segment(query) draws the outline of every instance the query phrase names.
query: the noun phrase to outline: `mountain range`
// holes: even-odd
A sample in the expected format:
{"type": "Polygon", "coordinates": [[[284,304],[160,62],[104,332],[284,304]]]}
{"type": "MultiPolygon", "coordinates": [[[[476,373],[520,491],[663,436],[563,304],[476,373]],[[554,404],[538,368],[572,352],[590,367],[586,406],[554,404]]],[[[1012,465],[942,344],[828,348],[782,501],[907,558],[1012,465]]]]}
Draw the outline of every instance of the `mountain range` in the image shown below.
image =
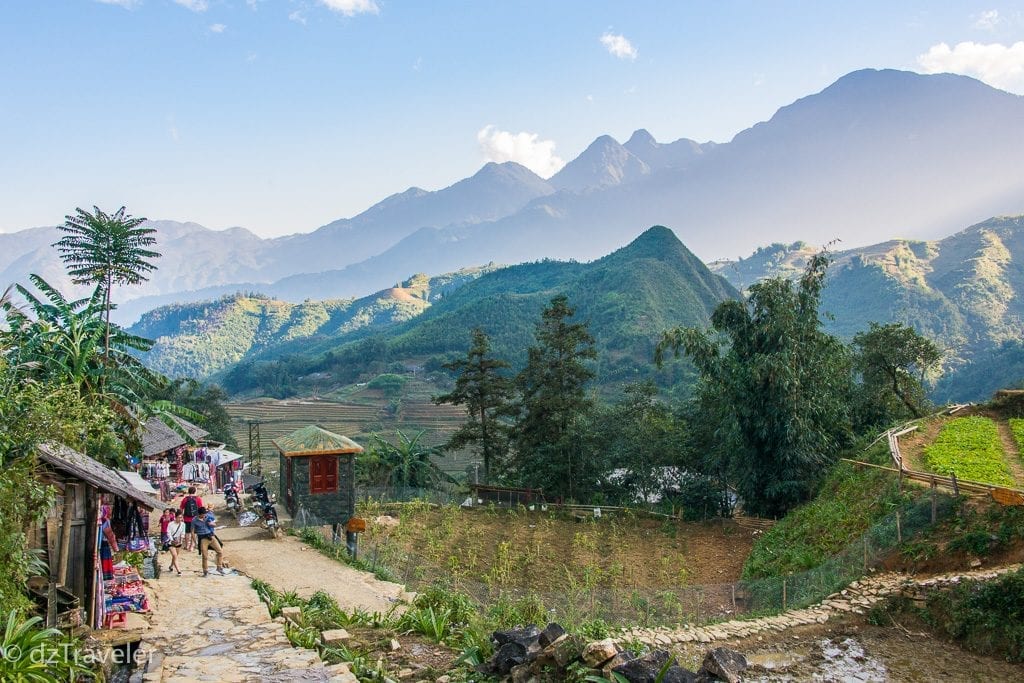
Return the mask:
{"type": "MultiPolygon", "coordinates": [[[[265,240],[240,227],[215,232],[193,223],[154,221],[162,257],[149,283],[117,291],[117,320],[126,324],[157,305],[214,298],[239,291],[258,292],[284,300],[360,298],[393,286],[417,272],[438,273],[489,263],[517,263],[543,258],[587,260],[599,258],[631,240],[639,226],[668,224],[694,253],[706,259],[747,253],[764,244],[800,239],[821,245],[838,238],[851,247],[883,242],[895,235],[918,240],[944,236],[982,217],[1024,213],[1024,98],[994,89],[968,77],[867,70],[850,73],[820,92],[798,100],[723,144],[699,143],[685,138],[664,145],[640,129],[624,144],[603,135],[553,177],[544,180],[516,163],[487,164],[471,177],[434,192],[414,187],[389,197],[353,218],[335,221],[312,232],[265,240]]],[[[62,289],[72,291],[51,244],[59,237],[55,227],[0,234],[0,283],[23,282],[34,271],[62,289]]]]}

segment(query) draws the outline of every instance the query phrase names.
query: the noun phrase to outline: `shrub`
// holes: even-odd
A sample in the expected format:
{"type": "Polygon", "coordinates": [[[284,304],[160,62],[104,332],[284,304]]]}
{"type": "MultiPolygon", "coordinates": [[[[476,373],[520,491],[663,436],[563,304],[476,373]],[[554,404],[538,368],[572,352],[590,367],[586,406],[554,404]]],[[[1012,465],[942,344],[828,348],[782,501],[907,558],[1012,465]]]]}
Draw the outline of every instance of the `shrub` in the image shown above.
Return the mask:
{"type": "Polygon", "coordinates": [[[82,679],[96,679],[95,674],[87,667],[76,661],[77,649],[74,642],[66,639],[58,629],[40,629],[41,617],[21,618],[15,609],[8,613],[0,644],[0,680],[48,683],[52,681],[72,681],[82,679]]]}
{"type": "Polygon", "coordinates": [[[935,625],[969,649],[980,653],[1005,657],[1009,661],[1024,662],[1024,570],[1019,570],[990,583],[968,582],[948,592],[933,595],[928,601],[930,619],[935,625]]]}
{"type": "Polygon", "coordinates": [[[1004,457],[996,424],[992,419],[978,416],[955,418],[944,426],[935,441],[925,448],[925,462],[932,471],[945,475],[952,475],[969,480],[998,485],[1013,485],[1014,481],[1004,457]]]}

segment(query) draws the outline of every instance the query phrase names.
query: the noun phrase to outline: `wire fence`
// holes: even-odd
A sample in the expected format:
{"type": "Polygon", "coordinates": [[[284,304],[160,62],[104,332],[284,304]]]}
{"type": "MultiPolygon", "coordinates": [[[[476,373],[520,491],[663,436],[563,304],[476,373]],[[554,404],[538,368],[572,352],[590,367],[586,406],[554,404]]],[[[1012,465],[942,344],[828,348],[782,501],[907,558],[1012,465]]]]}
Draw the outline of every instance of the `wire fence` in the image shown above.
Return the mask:
{"type": "MultiPolygon", "coordinates": [[[[404,584],[409,590],[420,591],[437,582],[473,597],[485,610],[515,609],[537,614],[542,610],[549,618],[575,624],[598,619],[614,625],[704,624],[746,614],[771,614],[813,605],[882,565],[887,558],[952,512],[954,499],[948,495],[922,496],[893,511],[842,550],[817,567],[791,575],[722,584],[656,588],[630,585],[628,580],[615,581],[613,587],[596,577],[588,577],[586,571],[566,572],[566,580],[555,590],[526,589],[516,585],[517,574],[491,571],[487,579],[469,578],[455,567],[440,566],[415,552],[410,552],[388,537],[363,537],[358,548],[358,564],[380,576],[404,584]]],[[[330,529],[312,526],[304,534],[316,533],[316,544],[323,551],[340,559],[348,558],[344,538],[333,538],[330,529]]]]}

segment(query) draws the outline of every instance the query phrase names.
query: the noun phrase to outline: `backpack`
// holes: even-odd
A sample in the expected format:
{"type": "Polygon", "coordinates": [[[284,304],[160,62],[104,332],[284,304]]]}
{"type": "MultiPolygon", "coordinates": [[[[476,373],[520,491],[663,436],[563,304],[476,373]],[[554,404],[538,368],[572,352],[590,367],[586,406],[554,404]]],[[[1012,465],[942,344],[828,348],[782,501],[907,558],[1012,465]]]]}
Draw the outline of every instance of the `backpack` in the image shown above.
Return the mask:
{"type": "Polygon", "coordinates": [[[198,513],[198,505],[195,496],[187,496],[184,500],[183,515],[187,517],[194,518],[198,513]]]}

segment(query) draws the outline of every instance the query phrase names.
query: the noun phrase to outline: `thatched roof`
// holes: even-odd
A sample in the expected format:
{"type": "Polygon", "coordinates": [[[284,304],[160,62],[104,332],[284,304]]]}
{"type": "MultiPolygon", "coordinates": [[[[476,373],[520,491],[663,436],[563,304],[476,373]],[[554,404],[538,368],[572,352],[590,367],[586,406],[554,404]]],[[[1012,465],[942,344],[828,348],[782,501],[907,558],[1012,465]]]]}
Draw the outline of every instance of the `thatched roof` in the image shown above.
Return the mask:
{"type": "Polygon", "coordinates": [[[121,497],[135,501],[147,508],[154,510],[166,507],[157,497],[140,492],[114,470],[83,454],[61,444],[46,441],[36,449],[41,460],[54,469],[70,474],[89,483],[104,492],[115,494],[121,497]]]}
{"type": "Polygon", "coordinates": [[[288,435],[272,441],[284,457],[341,454],[361,453],[364,449],[358,444],[347,437],[330,432],[316,425],[308,425],[288,435]]]}
{"type": "MultiPolygon", "coordinates": [[[[159,454],[190,442],[180,433],[166,424],[159,417],[153,416],[144,423],[142,430],[142,455],[147,457],[159,454]]],[[[170,416],[178,424],[194,443],[202,440],[210,434],[200,427],[178,416],[170,416]]]]}

